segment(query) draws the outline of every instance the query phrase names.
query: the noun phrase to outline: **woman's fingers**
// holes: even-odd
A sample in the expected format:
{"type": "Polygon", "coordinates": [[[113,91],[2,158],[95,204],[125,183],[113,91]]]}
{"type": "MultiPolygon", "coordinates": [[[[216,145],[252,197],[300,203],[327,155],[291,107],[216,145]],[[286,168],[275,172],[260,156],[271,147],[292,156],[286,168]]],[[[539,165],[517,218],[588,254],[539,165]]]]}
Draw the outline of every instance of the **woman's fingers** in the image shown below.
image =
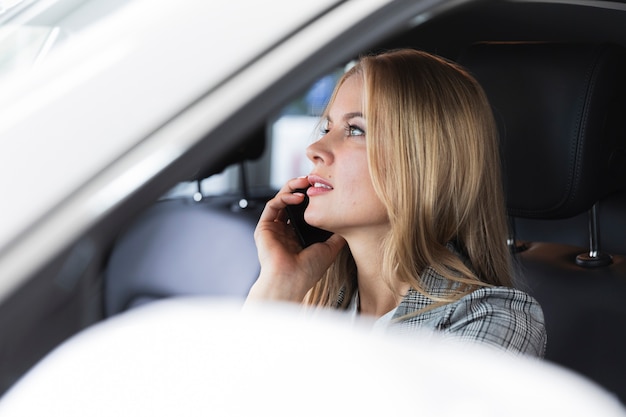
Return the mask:
{"type": "Polygon", "coordinates": [[[309,185],[307,177],[300,177],[291,180],[286,183],[272,199],[268,201],[261,215],[260,220],[263,221],[286,221],[287,219],[283,209],[288,205],[296,205],[301,203],[304,199],[304,194],[295,190],[305,189],[309,185]]]}
{"type": "Polygon", "coordinates": [[[341,249],[346,245],[346,241],[339,235],[332,235],[327,241],[315,244],[303,249],[297,239],[294,229],[288,223],[285,207],[302,203],[305,197],[304,193],[295,191],[303,189],[309,185],[307,177],[292,179],[266,204],[256,229],[255,236],[261,269],[260,275],[249,295],[249,299],[270,299],[301,302],[308,291],[315,285],[337,256],[341,249]]]}
{"type": "Polygon", "coordinates": [[[290,180],[281,188],[280,192],[293,192],[300,189],[304,189],[309,187],[309,182],[308,177],[304,176],[302,177],[298,177],[290,180]]]}
{"type": "Polygon", "coordinates": [[[315,244],[303,249],[299,242],[292,226],[288,224],[287,214],[285,208],[289,205],[296,205],[302,203],[305,198],[304,193],[295,190],[306,189],[309,185],[307,177],[301,177],[289,181],[281,189],[266,205],[255,230],[255,237],[261,269],[260,275],[249,295],[249,298],[283,300],[300,302],[308,291],[314,286],[328,268],[346,242],[341,236],[334,235],[325,242],[315,244]]]}

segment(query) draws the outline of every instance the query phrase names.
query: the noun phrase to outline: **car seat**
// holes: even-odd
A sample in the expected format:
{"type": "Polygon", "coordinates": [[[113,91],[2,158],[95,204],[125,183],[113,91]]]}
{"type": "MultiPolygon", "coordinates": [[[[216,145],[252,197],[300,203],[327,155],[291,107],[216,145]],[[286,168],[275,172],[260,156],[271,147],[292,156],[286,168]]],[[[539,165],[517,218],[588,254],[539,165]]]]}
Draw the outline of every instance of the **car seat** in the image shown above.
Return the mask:
{"type": "Polygon", "coordinates": [[[626,302],[626,147],[626,51],[615,45],[603,44],[527,43],[475,43],[458,59],[479,81],[488,95],[499,129],[507,207],[511,222],[510,244],[518,273],[517,284],[534,296],[543,307],[548,337],[546,359],[576,371],[594,380],[626,401],[626,302]]]}
{"type": "Polygon", "coordinates": [[[253,235],[262,205],[251,202],[247,207],[241,208],[237,203],[241,196],[223,196],[218,198],[204,198],[197,201],[190,197],[181,197],[159,201],[142,214],[117,240],[110,256],[105,275],[105,315],[109,316],[163,298],[179,296],[217,296],[243,300],[256,279],[260,269],[253,235]]]}

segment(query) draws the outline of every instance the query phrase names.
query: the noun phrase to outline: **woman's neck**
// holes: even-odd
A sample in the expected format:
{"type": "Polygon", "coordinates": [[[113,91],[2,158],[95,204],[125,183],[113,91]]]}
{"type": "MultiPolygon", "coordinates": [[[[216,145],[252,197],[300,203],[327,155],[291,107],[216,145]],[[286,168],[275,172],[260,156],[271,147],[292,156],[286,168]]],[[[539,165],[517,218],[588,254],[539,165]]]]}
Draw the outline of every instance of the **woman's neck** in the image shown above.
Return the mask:
{"type": "Polygon", "coordinates": [[[369,239],[366,241],[348,241],[352,255],[356,263],[360,308],[360,313],[376,317],[380,317],[395,308],[409,289],[409,284],[402,283],[395,279],[392,279],[390,288],[388,280],[384,279],[382,268],[383,255],[380,245],[381,240],[369,239]]]}

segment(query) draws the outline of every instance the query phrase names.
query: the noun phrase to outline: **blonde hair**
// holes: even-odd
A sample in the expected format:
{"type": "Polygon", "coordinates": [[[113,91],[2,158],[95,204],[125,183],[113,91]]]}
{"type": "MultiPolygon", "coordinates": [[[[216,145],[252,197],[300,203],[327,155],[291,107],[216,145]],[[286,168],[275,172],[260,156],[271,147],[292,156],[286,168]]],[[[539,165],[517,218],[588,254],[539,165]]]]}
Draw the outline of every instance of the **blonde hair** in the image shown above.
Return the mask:
{"type": "MultiPolygon", "coordinates": [[[[440,57],[416,50],[404,49],[364,57],[340,79],[328,107],[346,78],[359,76],[363,78],[368,161],[375,191],[387,210],[391,229],[381,248],[384,254],[383,280],[398,279],[437,302],[450,302],[482,286],[511,285],[510,256],[506,243],[507,225],[501,181],[497,133],[489,102],[477,81],[461,67],[440,57]],[[457,285],[449,297],[439,298],[430,295],[420,279],[420,274],[428,267],[457,285]],[[451,243],[461,256],[450,249],[451,243]]],[[[345,248],[323,278],[308,294],[307,302],[311,304],[345,306],[337,297],[340,292],[348,299],[356,289],[356,271],[349,249],[345,248]]]]}

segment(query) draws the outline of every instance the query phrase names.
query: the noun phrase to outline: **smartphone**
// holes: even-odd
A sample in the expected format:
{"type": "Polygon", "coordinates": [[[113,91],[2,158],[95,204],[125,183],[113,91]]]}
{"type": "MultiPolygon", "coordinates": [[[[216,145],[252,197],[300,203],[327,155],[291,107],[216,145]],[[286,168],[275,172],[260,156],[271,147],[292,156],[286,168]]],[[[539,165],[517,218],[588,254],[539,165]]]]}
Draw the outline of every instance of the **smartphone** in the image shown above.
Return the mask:
{"type": "Polygon", "coordinates": [[[300,189],[295,192],[300,192],[304,194],[304,198],[303,202],[297,205],[288,205],[286,208],[290,223],[294,228],[302,246],[305,248],[315,243],[326,241],[333,233],[310,225],[304,221],[304,213],[310,199],[306,193],[306,189],[300,189]]]}

